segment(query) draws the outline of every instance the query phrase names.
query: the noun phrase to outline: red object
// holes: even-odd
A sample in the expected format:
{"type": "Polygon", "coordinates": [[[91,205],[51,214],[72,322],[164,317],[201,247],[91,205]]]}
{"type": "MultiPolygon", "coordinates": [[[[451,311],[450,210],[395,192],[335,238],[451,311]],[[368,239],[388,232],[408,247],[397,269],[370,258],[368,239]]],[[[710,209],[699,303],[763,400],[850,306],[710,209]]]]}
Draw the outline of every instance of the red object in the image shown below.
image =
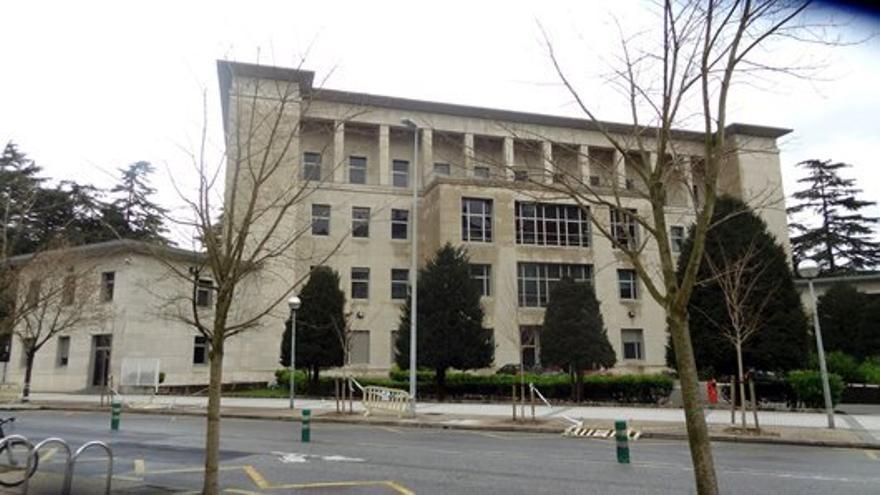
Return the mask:
{"type": "Polygon", "coordinates": [[[714,405],[718,403],[718,394],[716,380],[713,378],[707,382],[707,389],[708,399],[709,403],[714,405]]]}

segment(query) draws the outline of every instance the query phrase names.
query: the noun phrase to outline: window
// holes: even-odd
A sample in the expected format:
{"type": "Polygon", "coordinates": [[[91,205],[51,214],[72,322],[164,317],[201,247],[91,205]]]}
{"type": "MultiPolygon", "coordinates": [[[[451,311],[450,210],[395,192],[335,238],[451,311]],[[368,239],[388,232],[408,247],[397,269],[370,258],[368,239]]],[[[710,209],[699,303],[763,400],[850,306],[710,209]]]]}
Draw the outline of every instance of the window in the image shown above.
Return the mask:
{"type": "Polygon", "coordinates": [[[31,279],[28,285],[28,291],[26,297],[25,303],[28,308],[34,308],[39,304],[40,300],[40,296],[42,285],[42,281],[37,279],[31,279]]]}
{"type": "Polygon", "coordinates": [[[351,332],[350,339],[350,349],[349,360],[350,364],[369,364],[370,360],[370,332],[367,330],[355,330],[351,332]]]}
{"type": "Polygon", "coordinates": [[[101,286],[101,302],[108,302],[112,301],[114,297],[115,283],[115,272],[103,272],[101,276],[102,281],[101,286]]]}
{"type": "Polygon", "coordinates": [[[535,325],[520,325],[521,351],[521,361],[524,368],[529,369],[540,368],[540,338],[541,326],[535,325]]]}
{"type": "Polygon", "coordinates": [[[302,176],[303,180],[314,180],[319,181],[321,178],[321,157],[320,153],[308,152],[303,153],[303,161],[302,176]]]}
{"type": "Polygon", "coordinates": [[[580,264],[567,264],[520,262],[517,267],[518,297],[520,307],[545,307],[554,284],[567,275],[578,282],[584,282],[592,285],[593,270],[592,265],[580,264]]]}
{"type": "Polygon", "coordinates": [[[409,211],[400,209],[391,209],[391,235],[392,239],[408,239],[408,217],[409,211]]]}
{"type": "Polygon", "coordinates": [[[208,360],[208,345],[206,337],[201,335],[194,337],[193,352],[193,364],[200,365],[207,364],[208,360]]]}
{"type": "Polygon", "coordinates": [[[365,238],[369,237],[370,208],[366,207],[352,207],[352,237],[365,238]]]}
{"type": "Polygon", "coordinates": [[[199,279],[196,287],[195,302],[198,307],[209,307],[212,305],[213,295],[213,281],[209,279],[199,279]]]}
{"type": "Polygon", "coordinates": [[[392,165],[392,184],[396,187],[408,187],[409,177],[409,162],[405,160],[393,160],[392,165]]]}
{"type": "Polygon", "coordinates": [[[76,286],[76,279],[74,275],[69,274],[64,277],[63,283],[61,303],[63,306],[67,306],[71,305],[75,302],[76,286]]]}
{"type": "Polygon", "coordinates": [[[637,276],[635,270],[629,269],[618,269],[619,291],[620,298],[626,300],[634,300],[638,298],[638,293],[637,276]]]}
{"type": "Polygon", "coordinates": [[[57,340],[56,355],[56,366],[61,367],[65,367],[69,364],[70,336],[59,336],[57,340]]]}
{"type": "Polygon", "coordinates": [[[528,180],[528,171],[526,170],[514,170],[514,179],[515,181],[524,182],[528,180]]]}
{"type": "Polygon", "coordinates": [[[369,299],[369,268],[357,267],[353,267],[351,270],[351,299],[369,299]]]}
{"type": "Polygon", "coordinates": [[[685,230],[683,226],[670,226],[670,237],[671,247],[672,251],[676,253],[680,253],[682,249],[684,243],[685,237],[685,230]]]}
{"type": "Polygon", "coordinates": [[[391,299],[406,299],[408,296],[408,283],[409,269],[391,269],[391,299]]]}
{"type": "Polygon", "coordinates": [[[610,226],[613,233],[616,244],[630,249],[635,249],[638,244],[638,230],[634,215],[636,211],[633,209],[621,210],[612,208],[610,211],[610,226]]]}
{"type": "Polygon", "coordinates": [[[312,218],[311,222],[312,226],[312,235],[321,236],[328,236],[330,232],[331,209],[330,205],[322,204],[312,204],[312,218]]]}
{"type": "Polygon", "coordinates": [[[480,295],[486,297],[491,296],[491,265],[485,264],[470,264],[470,275],[473,280],[477,282],[480,288],[480,295]]]}
{"type": "Polygon", "coordinates": [[[473,242],[492,242],[492,199],[462,198],[462,240],[473,242]]]}
{"type": "Polygon", "coordinates": [[[451,176],[451,167],[449,163],[442,163],[438,162],[433,164],[433,171],[434,175],[443,176],[451,176]]]}
{"type": "Polygon", "coordinates": [[[548,245],[553,246],[573,246],[588,247],[590,243],[589,211],[576,205],[563,205],[525,202],[515,202],[515,210],[516,244],[548,245]]]}
{"type": "Polygon", "coordinates": [[[643,329],[621,329],[621,335],[623,347],[623,356],[624,360],[643,360],[644,356],[643,329]]]}
{"type": "Polygon", "coordinates": [[[490,171],[489,167],[485,166],[475,166],[473,170],[473,174],[475,178],[482,179],[490,179],[490,171]]]}
{"type": "Polygon", "coordinates": [[[362,156],[349,156],[349,182],[353,184],[366,184],[367,172],[367,158],[362,156]]]}

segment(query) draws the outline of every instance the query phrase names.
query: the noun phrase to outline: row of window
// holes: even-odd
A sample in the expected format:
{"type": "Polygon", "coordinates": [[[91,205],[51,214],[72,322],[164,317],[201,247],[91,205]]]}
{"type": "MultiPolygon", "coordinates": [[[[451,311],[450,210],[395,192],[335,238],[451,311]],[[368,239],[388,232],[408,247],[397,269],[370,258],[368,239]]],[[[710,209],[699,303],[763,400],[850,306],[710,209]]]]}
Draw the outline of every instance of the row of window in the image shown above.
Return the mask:
{"type": "MultiPolygon", "coordinates": [[[[522,363],[528,369],[537,367],[541,367],[540,357],[541,345],[541,331],[542,327],[539,325],[522,325],[520,328],[520,348],[522,363]]],[[[633,328],[625,328],[620,330],[623,360],[628,360],[638,361],[646,359],[645,355],[644,336],[643,329],[633,328]]]]}
{"type": "MultiPolygon", "coordinates": [[[[303,155],[302,179],[313,181],[320,181],[326,174],[322,167],[322,157],[320,153],[306,151],[303,155]]],[[[348,160],[348,182],[352,184],[367,184],[367,157],[363,156],[351,155],[348,160]]],[[[392,159],[391,182],[394,187],[409,187],[410,167],[410,162],[406,160],[392,159]]],[[[444,162],[434,162],[433,167],[433,174],[437,176],[451,176],[451,164],[444,162]]],[[[489,167],[477,165],[473,169],[474,178],[487,179],[491,176],[489,167]]]]}
{"type": "MultiPolygon", "coordinates": [[[[311,233],[316,236],[330,236],[331,206],[326,204],[312,204],[311,233]]],[[[356,238],[368,238],[370,234],[371,209],[367,207],[351,207],[351,235],[356,238]]],[[[409,210],[403,209],[392,209],[390,217],[391,233],[391,239],[408,239],[409,210]]]]}

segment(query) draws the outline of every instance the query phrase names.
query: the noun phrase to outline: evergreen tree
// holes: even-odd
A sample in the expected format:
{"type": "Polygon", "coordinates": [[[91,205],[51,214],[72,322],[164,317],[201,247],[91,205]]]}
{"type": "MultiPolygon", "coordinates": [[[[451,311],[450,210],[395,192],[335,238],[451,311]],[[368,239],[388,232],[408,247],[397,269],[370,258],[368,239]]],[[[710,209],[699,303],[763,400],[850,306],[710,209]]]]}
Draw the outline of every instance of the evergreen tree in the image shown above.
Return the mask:
{"type": "Polygon", "coordinates": [[[818,300],[818,311],[824,346],[827,352],[841,351],[860,360],[875,355],[880,355],[880,333],[876,328],[880,311],[880,300],[858,291],[853,286],[843,283],[835,283],[818,300]]]}
{"type": "MultiPolygon", "coordinates": [[[[340,287],[340,279],[337,272],[328,267],[319,266],[312,271],[308,280],[299,295],[302,305],[296,312],[296,366],[308,369],[310,380],[310,389],[315,392],[319,381],[319,373],[321,368],[341,366],[344,364],[344,342],[347,338],[345,308],[345,296],[340,287]]],[[[290,366],[290,320],[286,321],[281,347],[281,365],[290,366]]]]}
{"type": "MultiPolygon", "coordinates": [[[[697,280],[701,281],[695,288],[688,307],[690,332],[697,366],[703,375],[722,374],[734,375],[737,369],[735,349],[725,337],[721,329],[731,327],[723,292],[713,278],[713,271],[705,259],[710,258],[717,267],[723,267],[727,260],[740,259],[751,248],[762,254],[762,268],[748,299],[756,302],[747,306],[760,309],[762,326],[743,346],[743,358],[747,367],[771,371],[784,371],[803,367],[808,348],[808,327],[799,296],[795,287],[785,251],[768,230],[765,222],[739,199],[724,196],[719,198],[713,216],[713,226],[707,234],[704,257],[699,269],[697,280]]],[[[683,245],[679,260],[678,272],[680,277],[693,247],[692,231],[683,245]]],[[[668,347],[667,360],[674,363],[674,349],[668,347]]]]}
{"type": "Polygon", "coordinates": [[[587,283],[579,283],[568,277],[565,277],[551,289],[541,334],[541,363],[568,369],[572,382],[573,400],[580,402],[582,387],[582,371],[613,367],[616,361],[615,353],[608,339],[598,301],[592,288],[587,283]]]}
{"type": "Polygon", "coordinates": [[[822,273],[854,272],[877,267],[880,263],[880,243],[872,238],[874,228],[880,219],[862,215],[861,210],[877,203],[857,199],[860,189],[854,187],[855,180],[842,178],[837,172],[852,165],[828,160],[807,160],[797,164],[809,173],[797,182],[806,184],[806,188],[796,192],[792,196],[798,203],[787,209],[788,215],[808,212],[819,216],[820,223],[814,227],[795,221],[789,222],[793,235],[791,239],[795,265],[805,259],[812,259],[817,263],[822,273]]]}
{"type": "Polygon", "coordinates": [[[154,171],[154,167],[147,161],[138,161],[123,169],[119,169],[121,176],[117,185],[112,188],[110,193],[117,198],[106,205],[103,212],[104,220],[113,231],[120,237],[152,242],[168,243],[164,236],[167,231],[163,224],[163,217],[166,213],[165,209],[159,206],[150,199],[157,192],[149,183],[149,177],[154,171]]]}
{"type": "MultiPolygon", "coordinates": [[[[487,367],[492,364],[494,349],[491,330],[483,328],[484,313],[480,303],[480,291],[476,281],[471,280],[469,258],[464,248],[456,248],[447,242],[419,273],[418,280],[417,337],[417,367],[434,369],[439,398],[443,398],[445,394],[446,371],[450,368],[465,370],[487,367]]],[[[402,308],[396,343],[396,362],[401,369],[409,369],[410,323],[410,298],[402,308]]]]}
{"type": "Polygon", "coordinates": [[[16,144],[10,141],[6,145],[0,157],[0,218],[2,218],[2,232],[0,232],[0,260],[22,253],[33,251],[39,240],[33,234],[32,230],[36,223],[34,216],[34,205],[45,178],[40,177],[41,169],[20,150],[16,144]]]}

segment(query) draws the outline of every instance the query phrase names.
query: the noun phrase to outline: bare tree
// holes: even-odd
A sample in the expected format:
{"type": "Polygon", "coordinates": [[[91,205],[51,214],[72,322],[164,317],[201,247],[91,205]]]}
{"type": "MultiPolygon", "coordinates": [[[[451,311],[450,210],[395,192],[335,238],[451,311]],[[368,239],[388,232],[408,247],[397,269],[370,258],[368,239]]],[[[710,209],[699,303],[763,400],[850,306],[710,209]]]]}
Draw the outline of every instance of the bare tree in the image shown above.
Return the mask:
{"type": "Polygon", "coordinates": [[[38,352],[46,343],[60,335],[99,325],[109,317],[105,307],[99,303],[99,282],[94,263],[86,257],[78,254],[75,249],[65,247],[10,259],[12,284],[16,287],[6,322],[13,335],[20,341],[25,360],[25,375],[21,400],[27,401],[30,393],[31,381],[35,358],[38,352]]]}
{"type": "MultiPolygon", "coordinates": [[[[729,139],[728,106],[735,82],[743,75],[750,76],[762,71],[792,74],[794,67],[776,67],[761,58],[762,48],[776,38],[810,38],[795,21],[811,2],[775,0],[665,0],[659,7],[662,18],[659,47],[640,50],[638,36],[621,35],[620,64],[605,81],[624,95],[632,122],[628,125],[608,124],[598,119],[592,102],[582,96],[566,74],[550,40],[545,32],[546,47],[559,79],[590,122],[590,128],[601,134],[615,153],[604,157],[584,152],[584,146],[567,150],[577,163],[584,161],[599,172],[597,180],[583,176],[555,157],[544,136],[522,136],[544,142],[535,152],[537,165],[526,170],[505,170],[504,174],[543,191],[543,197],[568,198],[589,211],[595,232],[607,239],[636,273],[647,293],[663,307],[676,356],[697,490],[701,494],[716,494],[718,490],[709,436],[700,397],[697,372],[687,324],[687,311],[709,230],[724,166],[735,164],[737,140],[729,139]],[[693,250],[685,263],[684,277],[676,276],[676,254],[671,250],[667,204],[677,194],[689,195],[693,210],[686,220],[694,222],[693,250]],[[677,130],[699,120],[699,130],[688,133],[677,130]],[[598,211],[607,211],[610,215],[603,220],[598,211]]],[[[780,192],[771,190],[761,201],[780,192]]]]}
{"type": "Polygon", "coordinates": [[[746,416],[743,353],[743,345],[761,329],[764,310],[775,294],[778,283],[766,290],[760,287],[769,264],[753,240],[740,255],[729,259],[722,245],[720,253],[721,259],[717,261],[705,256],[706,262],[712,275],[711,283],[717,284],[724,301],[728,322],[712,322],[718,327],[722,334],[734,347],[737,359],[737,368],[741,406],[741,420],[743,428],[747,427],[746,416]]]}

